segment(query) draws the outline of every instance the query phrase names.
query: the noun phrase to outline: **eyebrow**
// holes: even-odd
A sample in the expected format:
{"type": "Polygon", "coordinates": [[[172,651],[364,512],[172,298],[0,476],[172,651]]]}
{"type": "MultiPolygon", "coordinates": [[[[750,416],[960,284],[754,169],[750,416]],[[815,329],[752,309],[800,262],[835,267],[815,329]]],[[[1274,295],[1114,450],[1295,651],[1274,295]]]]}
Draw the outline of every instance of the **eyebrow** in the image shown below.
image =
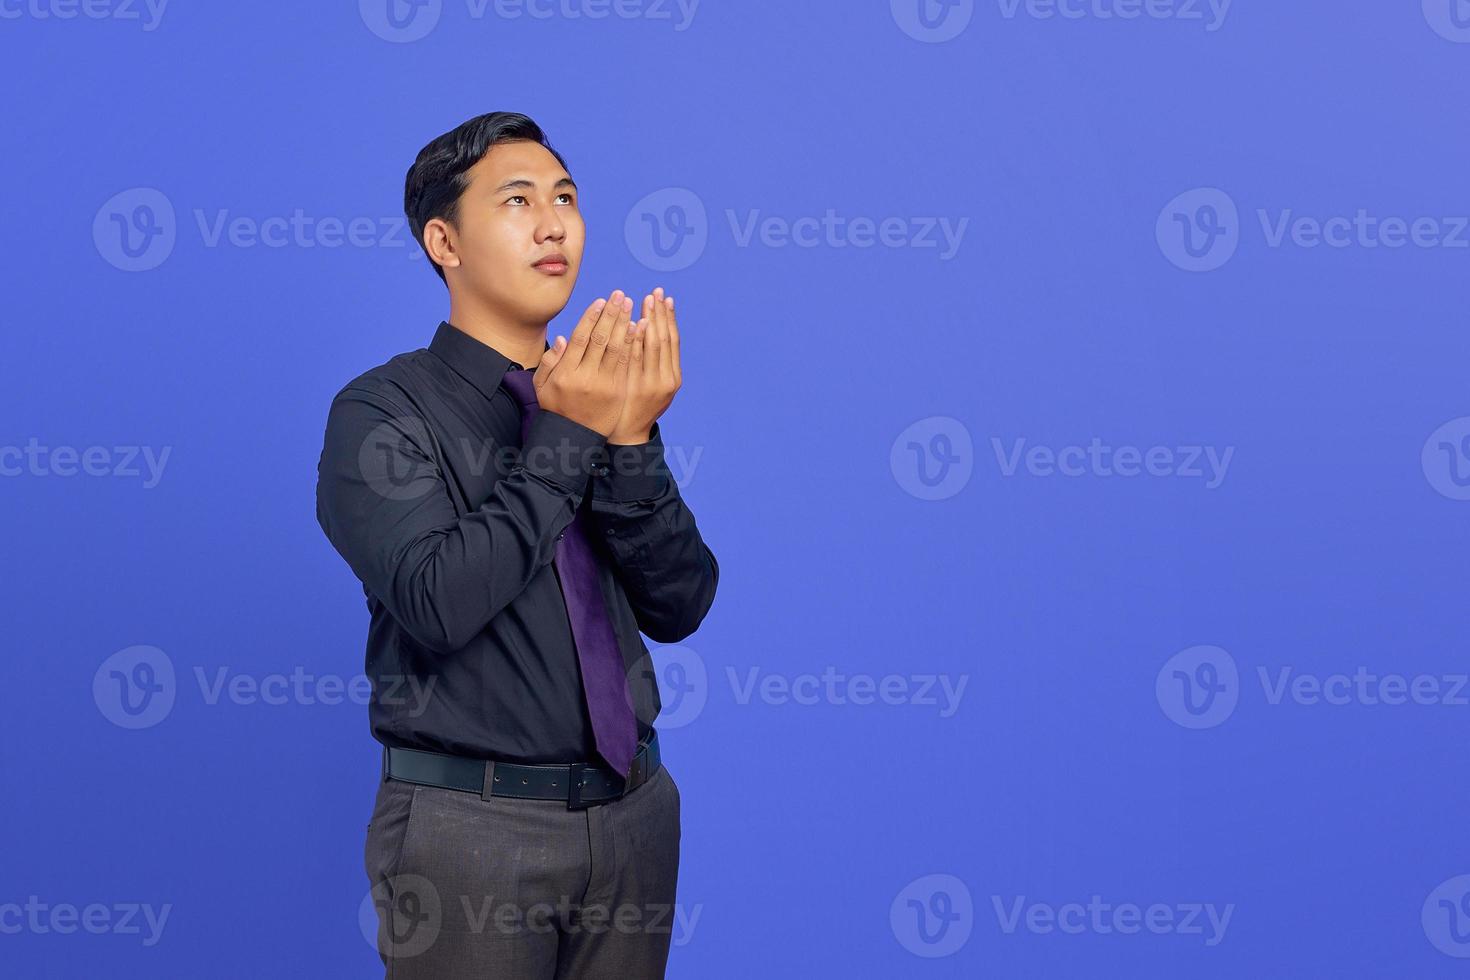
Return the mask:
{"type": "MultiPolygon", "coordinates": [[[[515,178],[505,182],[491,192],[497,195],[511,189],[520,189],[524,188],[535,189],[537,185],[534,181],[524,178],[515,178]]],[[[573,189],[578,189],[574,181],[569,177],[563,177],[553,185],[553,189],[564,187],[569,187],[573,189]]]]}

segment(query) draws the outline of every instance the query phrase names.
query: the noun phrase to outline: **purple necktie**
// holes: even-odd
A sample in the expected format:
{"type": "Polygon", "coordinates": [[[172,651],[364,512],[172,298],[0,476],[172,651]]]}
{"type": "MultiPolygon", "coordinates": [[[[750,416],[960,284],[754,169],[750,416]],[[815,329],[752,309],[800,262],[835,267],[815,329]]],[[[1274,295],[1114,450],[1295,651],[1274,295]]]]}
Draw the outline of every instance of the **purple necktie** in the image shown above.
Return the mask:
{"type": "MultiPolygon", "coordinates": [[[[637,747],[637,730],[623,662],[599,585],[596,561],[579,515],[574,512],[573,520],[558,539],[553,560],[564,597],[582,675],[586,703],[599,753],[619,775],[626,779],[637,747]]],[[[539,408],[534,390],[533,369],[507,370],[503,381],[522,406],[522,443],[539,408]]]]}

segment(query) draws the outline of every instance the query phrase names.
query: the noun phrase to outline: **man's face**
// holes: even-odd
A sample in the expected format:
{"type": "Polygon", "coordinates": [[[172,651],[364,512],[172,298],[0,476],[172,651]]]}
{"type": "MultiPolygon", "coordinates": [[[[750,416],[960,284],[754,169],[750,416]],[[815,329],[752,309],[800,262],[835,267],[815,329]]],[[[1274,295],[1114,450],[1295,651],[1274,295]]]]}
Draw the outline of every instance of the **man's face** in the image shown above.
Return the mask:
{"type": "Polygon", "coordinates": [[[458,267],[446,263],[445,274],[455,290],[466,293],[475,305],[493,309],[519,322],[549,323],[568,303],[579,269],[586,234],[575,187],[566,171],[546,148],[532,141],[497,144],[466,173],[470,183],[460,198],[455,226],[446,228],[458,267]],[[552,274],[533,265],[551,253],[560,253],[567,260],[564,274],[552,274]]]}

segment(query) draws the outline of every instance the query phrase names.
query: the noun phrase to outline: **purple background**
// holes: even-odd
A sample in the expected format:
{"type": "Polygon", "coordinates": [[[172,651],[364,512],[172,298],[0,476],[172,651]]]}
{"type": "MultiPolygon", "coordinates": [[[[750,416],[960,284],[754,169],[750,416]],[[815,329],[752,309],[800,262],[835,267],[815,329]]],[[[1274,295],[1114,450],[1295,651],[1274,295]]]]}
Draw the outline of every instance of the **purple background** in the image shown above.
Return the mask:
{"type": "Polygon", "coordinates": [[[0,389],[7,691],[0,717],[0,973],[29,977],[363,977],[382,969],[359,927],[363,839],[380,763],[362,704],[210,702],[197,676],[359,675],[367,620],[359,585],[315,524],[314,475],[329,398],[350,376],[429,340],[448,296],[398,222],[404,173],[420,145],[478,112],[513,108],[542,122],[580,184],[590,239],[570,313],[614,289],[670,288],[679,302],[684,386],[662,424],[672,467],[722,568],[720,594],[698,633],[657,657],[672,708],[664,754],[684,794],[680,903],[698,924],[671,953],[669,977],[1443,977],[1463,975],[1470,949],[1465,761],[1466,705],[1443,703],[1470,665],[1465,643],[1467,385],[1465,177],[1470,5],[1235,1],[1221,21],[1206,3],[1156,0],[1135,19],[1100,16],[1128,0],[1067,0],[1074,18],[1003,0],[928,9],[947,41],[925,40],[915,1],[792,3],[579,3],[422,8],[415,42],[381,37],[384,3],[169,4],[160,17],[107,0],[68,20],[64,0],[4,0],[0,73],[8,91],[0,221],[6,275],[0,389]],[[1061,906],[1100,902],[1233,908],[1224,934],[1007,928],[995,905],[1061,906]],[[1223,478],[1053,472],[1037,457],[1006,471],[1016,440],[1056,452],[1096,440],[1185,464],[1190,445],[1232,452],[1223,478]],[[94,680],[112,655],[155,646],[175,671],[172,708],[152,726],[129,730],[94,680]],[[16,930],[2,907],[34,897],[47,904],[172,906],[162,935],[16,930]],[[1350,218],[1432,219],[1444,244],[1392,246],[1356,230],[1343,248],[1269,237],[1281,217],[1350,218]],[[1437,703],[1378,704],[1354,686],[1339,705],[1274,690],[1282,671],[1320,681],[1359,671],[1437,684],[1437,703]],[[1208,727],[1193,727],[1169,659],[1207,644],[1238,669],[1208,727]],[[312,221],[367,219],[371,244],[330,246],[318,232],[272,246],[211,230],[240,217],[246,230],[299,211],[312,221]],[[1235,253],[1212,271],[1187,271],[1181,222],[1210,227],[1198,188],[1218,188],[1239,211],[1218,242],[1235,253]],[[890,675],[913,696],[935,674],[967,686],[949,717],[934,703],[854,703],[847,681],[890,675]],[[175,217],[152,210],[151,269],[131,272],[115,220],[147,202],[137,188],[160,193],[175,217]],[[56,447],[103,447],[95,468],[126,471],[125,446],[170,452],[158,477],[73,473],[56,447]],[[751,669],[789,684],[830,669],[847,680],[809,702],[741,691],[751,669]],[[809,247],[740,230],[754,217],[789,224],[831,212],[845,225],[809,247]],[[680,247],[675,269],[658,268],[646,214],[680,247]],[[863,247],[850,222],[890,220],[891,238],[863,247]],[[915,451],[928,472],[953,474],[942,499],[926,499],[915,451]],[[906,903],[917,889],[920,905],[961,914],[941,927],[906,903]],[[54,452],[33,467],[11,451],[32,441],[54,452]],[[951,255],[934,221],[967,222],[951,255]]]}

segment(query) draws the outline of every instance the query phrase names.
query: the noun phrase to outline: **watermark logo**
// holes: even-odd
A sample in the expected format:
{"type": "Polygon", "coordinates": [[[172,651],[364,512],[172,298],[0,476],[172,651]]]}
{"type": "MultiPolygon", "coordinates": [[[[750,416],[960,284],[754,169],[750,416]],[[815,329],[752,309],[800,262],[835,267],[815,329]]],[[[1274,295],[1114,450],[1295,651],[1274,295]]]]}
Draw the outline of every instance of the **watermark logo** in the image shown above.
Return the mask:
{"type": "Polygon", "coordinates": [[[559,931],[598,935],[614,932],[624,935],[645,934],[667,936],[672,947],[689,944],[704,909],[703,902],[688,907],[680,903],[583,903],[568,893],[559,894],[554,901],[539,901],[528,904],[487,894],[442,894],[432,881],[418,874],[400,873],[377,883],[358,905],[359,930],[370,945],[391,959],[408,959],[426,952],[444,931],[461,936],[523,937],[527,934],[551,935],[559,931]]]}
{"type": "Polygon", "coordinates": [[[948,261],[957,255],[969,222],[968,217],[890,215],[879,218],[863,215],[849,217],[840,214],[833,208],[827,208],[821,216],[807,215],[792,219],[778,215],[762,216],[760,209],[748,210],[743,217],[734,209],[725,209],[725,216],[736,248],[750,248],[753,244],[772,249],[795,247],[806,249],[867,249],[877,245],[887,248],[936,249],[939,261],[948,261]]]}
{"type": "Polygon", "coordinates": [[[657,720],[659,730],[683,728],[700,716],[708,701],[709,687],[707,668],[701,656],[691,648],[676,644],[662,645],[638,661],[631,674],[655,680],[660,694],[661,710],[657,720]]]}
{"type": "Polygon", "coordinates": [[[1232,656],[1219,646],[1199,645],[1182,650],[1171,657],[1158,672],[1156,679],[1156,697],[1165,716],[1186,729],[1203,729],[1218,726],[1230,717],[1237,705],[1240,693],[1238,669],[1232,656]]]}
{"type": "MultiPolygon", "coordinates": [[[[258,676],[221,666],[209,671],[197,665],[191,669],[203,704],[212,707],[225,703],[238,706],[333,706],[349,703],[365,706],[375,703],[403,707],[405,715],[418,719],[430,706],[438,677],[410,675],[379,675],[376,683],[364,673],[351,676],[309,673],[299,664],[288,674],[276,672],[258,676]]],[[[141,729],[156,726],[169,716],[181,691],[172,659],[158,647],[142,645],[122,649],[105,660],[93,676],[93,698],[102,716],[125,729],[141,729]]]]}
{"type": "Polygon", "coordinates": [[[1022,13],[1035,20],[1134,20],[1144,17],[1153,20],[1173,20],[1186,23],[1199,22],[1207,33],[1217,32],[1224,24],[1233,0],[996,0],[1005,20],[1012,20],[1022,13]]]}
{"type": "MultiPolygon", "coordinates": [[[[969,217],[843,215],[829,207],[820,215],[787,216],[765,214],[759,209],[724,209],[725,220],[734,248],[868,249],[880,245],[886,248],[934,249],[940,261],[948,261],[958,253],[969,222],[969,217]]],[[[625,221],[625,243],[635,259],[652,270],[664,272],[685,269],[702,257],[713,231],[704,201],[690,189],[664,188],[643,197],[629,211],[625,221]]]]}
{"type": "Polygon", "coordinates": [[[890,447],[890,469],[898,485],[911,495],[922,500],[942,500],[958,493],[969,483],[974,463],[973,443],[967,427],[957,419],[947,416],[931,416],[912,423],[899,433],[890,447]]]}
{"type": "Polygon", "coordinates": [[[35,935],[57,934],[68,935],[81,931],[93,935],[112,935],[141,936],[142,947],[154,947],[160,940],[174,904],[168,902],[156,907],[150,903],[93,903],[80,907],[71,903],[51,903],[42,901],[38,895],[30,895],[24,905],[17,902],[0,903],[0,936],[27,933],[35,935]]]}
{"type": "Polygon", "coordinates": [[[436,490],[440,483],[438,469],[423,447],[433,446],[434,442],[424,421],[419,417],[402,416],[380,423],[371,430],[359,448],[358,466],[364,480],[375,492],[386,499],[399,501],[416,500],[436,490]]]}
{"type": "Polygon", "coordinates": [[[1445,497],[1456,500],[1470,500],[1470,416],[1450,420],[1438,427],[1425,442],[1421,454],[1421,463],[1424,474],[1431,487],[1445,497]]]}
{"type": "Polygon", "coordinates": [[[442,12],[442,0],[359,0],[359,11],[364,23],[373,34],[382,39],[394,43],[409,43],[422,39],[430,33],[438,23],[442,12]]]}
{"type": "Polygon", "coordinates": [[[118,192],[101,206],[94,217],[93,236],[95,246],[104,260],[120,270],[130,272],[148,271],[162,264],[173,251],[177,238],[177,221],[172,203],[162,192],[153,188],[139,187],[118,192]]]}
{"type": "Polygon", "coordinates": [[[793,676],[771,672],[763,673],[759,667],[749,667],[742,676],[732,665],[725,668],[735,702],[743,706],[758,698],[760,703],[776,706],[853,705],[864,706],[879,703],[895,706],[909,705],[937,709],[939,718],[951,718],[957,711],[970,678],[968,674],[887,674],[880,677],[864,673],[846,674],[829,664],[821,674],[804,673],[793,676]]]}
{"type": "Polygon", "coordinates": [[[903,32],[916,40],[927,43],[940,43],[953,39],[965,30],[973,17],[975,0],[890,0],[890,8],[894,21],[903,32]]]}
{"type": "Polygon", "coordinates": [[[1069,902],[1059,905],[1029,900],[1024,896],[1013,896],[1008,900],[999,895],[991,895],[991,902],[1001,930],[1008,936],[1022,930],[1035,935],[1063,934],[1130,935],[1146,932],[1156,935],[1200,936],[1207,947],[1217,946],[1222,942],[1235,909],[1234,902],[1219,906],[1212,903],[1154,903],[1145,907],[1132,903],[1112,903],[1104,901],[1100,895],[1092,895],[1087,903],[1069,902]]]}
{"type": "MultiPolygon", "coordinates": [[[[1254,209],[1263,245],[1267,248],[1394,250],[1406,247],[1455,250],[1470,249],[1470,215],[1378,215],[1361,206],[1352,212],[1319,216],[1298,214],[1293,208],[1254,209]]],[[[1235,202],[1221,190],[1202,187],[1176,197],[1161,211],[1156,224],[1156,237],[1163,254],[1177,267],[1194,272],[1207,272],[1219,268],[1232,257],[1245,233],[1235,202]]]]}
{"type": "MultiPolygon", "coordinates": [[[[246,215],[232,215],[230,209],[191,209],[200,242],[204,248],[335,249],[339,247],[401,249],[408,259],[418,261],[424,253],[415,247],[404,216],[316,217],[297,207],[288,215],[273,215],[262,218],[246,215]]],[[[100,207],[93,220],[93,242],[101,257],[116,268],[130,272],[149,271],[161,265],[174,251],[181,232],[171,200],[160,191],[152,188],[133,188],[116,194],[100,207]]]]}
{"type": "Polygon", "coordinates": [[[1453,877],[1441,883],[1426,898],[1421,911],[1421,921],[1426,936],[1432,945],[1443,954],[1457,958],[1470,958],[1470,874],[1453,877]]]}
{"type": "Polygon", "coordinates": [[[670,187],[648,194],[632,206],[625,220],[625,241],[632,255],[648,269],[664,272],[676,271],[689,267],[701,257],[708,243],[709,224],[704,203],[696,193],[686,188],[670,187]]]}
{"type": "MultiPolygon", "coordinates": [[[[1299,671],[1290,664],[1273,668],[1257,664],[1255,672],[1266,706],[1335,707],[1470,706],[1470,673],[1377,673],[1360,664],[1352,672],[1316,673],[1299,671]]],[[[1214,646],[1198,646],[1179,652],[1163,666],[1156,678],[1156,696],[1166,716],[1185,728],[1212,728],[1224,722],[1236,708],[1243,689],[1236,662],[1226,651],[1214,646]]]]}
{"type": "MultiPolygon", "coordinates": [[[[613,17],[623,20],[669,21],[676,33],[689,29],[701,0],[464,0],[464,14],[470,21],[479,22],[491,16],[504,21],[531,20],[601,21],[613,17]]],[[[423,39],[438,26],[443,10],[442,0],[359,0],[359,11],[364,24],[377,37],[393,43],[409,43],[423,39]]]]}
{"type": "Polygon", "coordinates": [[[1206,272],[1219,268],[1231,259],[1239,245],[1240,224],[1237,206],[1230,196],[1218,188],[1197,188],[1178,195],[1161,210],[1156,223],[1156,240],[1164,256],[1177,267],[1192,272],[1206,272]]]}
{"type": "Polygon", "coordinates": [[[1072,445],[1055,448],[1043,445],[1028,446],[1024,438],[1015,439],[1008,449],[999,438],[991,437],[992,448],[1002,476],[1013,477],[1023,468],[1032,477],[1124,477],[1151,476],[1202,480],[1205,489],[1214,490],[1223,483],[1235,450],[1234,445],[1221,448],[1206,445],[1154,446],[1143,448],[1129,445],[1115,446],[1103,443],[1099,437],[1093,437],[1087,446],[1072,445]]]}
{"type": "Polygon", "coordinates": [[[1422,0],[1422,7],[1425,18],[1432,29],[1443,38],[1458,43],[1470,43],[1470,0],[1422,0]]]}
{"type": "Polygon", "coordinates": [[[964,881],[950,874],[930,874],[912,881],[897,894],[890,907],[890,927],[899,944],[914,955],[926,958],[937,958],[951,955],[963,947],[970,937],[974,924],[974,912],[972,896],[964,881]]]}
{"type": "Polygon", "coordinates": [[[361,931],[368,943],[391,960],[411,958],[424,952],[436,941],[443,926],[443,909],[438,890],[430,880],[417,874],[399,874],[385,879],[374,885],[359,905],[358,918],[361,931]]]}
{"type": "Polygon", "coordinates": [[[1323,675],[1296,672],[1292,666],[1280,667],[1273,672],[1263,665],[1255,668],[1267,705],[1278,706],[1286,702],[1302,706],[1330,705],[1397,706],[1409,704],[1422,705],[1470,706],[1466,692],[1470,674],[1376,674],[1360,664],[1352,674],[1338,673],[1323,675]]]}
{"type": "Polygon", "coordinates": [[[118,651],[104,660],[95,673],[93,680],[93,698],[99,710],[105,718],[123,729],[145,729],[158,724],[168,716],[174,706],[177,690],[173,663],[164,651],[155,646],[135,645],[118,651]]]}
{"type": "Polygon", "coordinates": [[[74,477],[80,475],[91,477],[142,478],[142,488],[152,489],[159,485],[173,446],[102,446],[44,445],[35,437],[31,437],[24,446],[0,446],[0,477],[74,477]]]}
{"type": "Polygon", "coordinates": [[[0,20],[18,20],[24,18],[39,20],[72,20],[80,16],[93,20],[138,21],[143,32],[152,32],[159,27],[169,0],[79,0],[10,0],[10,2],[0,2],[0,20]]]}

